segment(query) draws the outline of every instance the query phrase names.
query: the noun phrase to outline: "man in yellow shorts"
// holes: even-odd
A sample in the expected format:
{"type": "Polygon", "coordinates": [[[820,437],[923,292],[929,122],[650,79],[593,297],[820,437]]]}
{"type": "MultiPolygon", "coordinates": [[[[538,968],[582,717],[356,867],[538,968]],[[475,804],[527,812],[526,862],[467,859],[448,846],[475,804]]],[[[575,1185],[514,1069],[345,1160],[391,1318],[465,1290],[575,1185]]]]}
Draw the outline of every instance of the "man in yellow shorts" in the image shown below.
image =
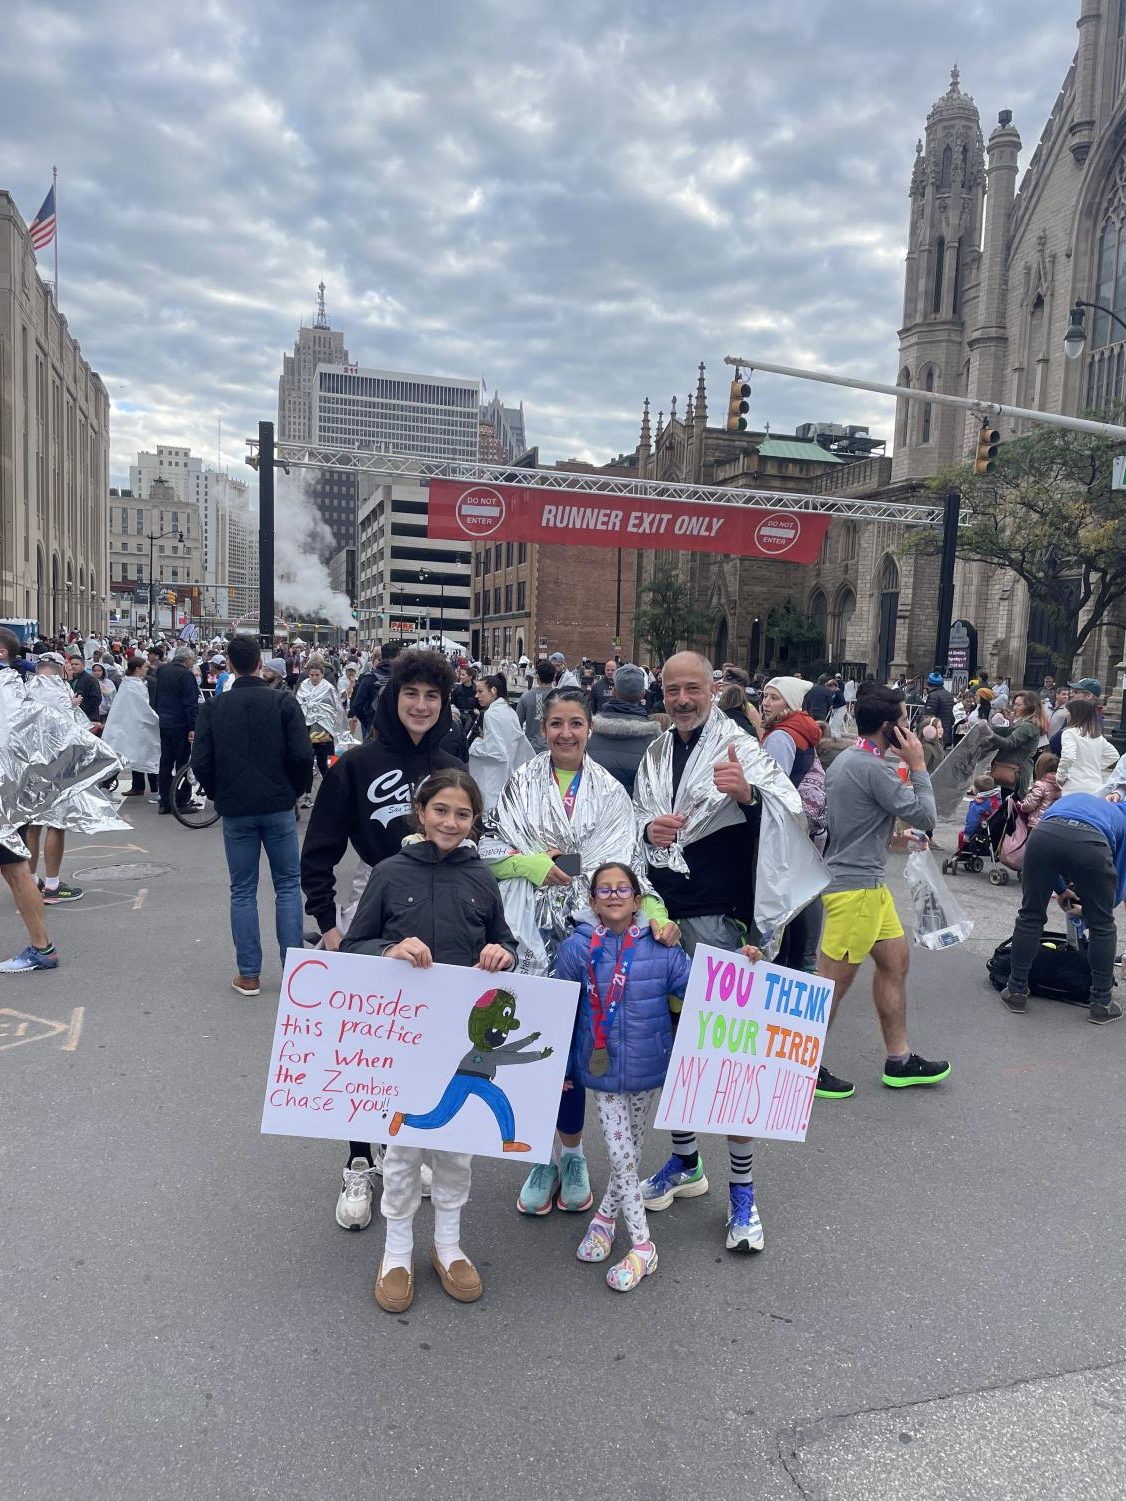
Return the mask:
{"type": "MultiPolygon", "coordinates": [[[[825,915],[817,973],[835,982],[834,1015],[864,959],[871,955],[875,966],[873,995],[887,1055],[881,1082],[892,1088],[937,1084],[950,1074],[950,1064],[944,1060],[929,1060],[910,1050],[907,1033],[906,979],[909,965],[908,945],[891,894],[884,882],[887,856],[892,846],[906,847],[907,837],[894,834],[897,819],[929,834],[938,818],[921,742],[909,729],[903,690],[874,686],[862,688],[854,706],[859,737],[855,745],[836,757],[826,774],[826,818],[829,834],[826,858],[831,880],[823,896],[825,915]],[[908,768],[909,780],[903,783],[885,757],[889,748],[897,751],[908,768]]],[[[853,1084],[834,1075],[823,1065],[819,1071],[817,1097],[843,1099],[855,1093],[853,1084]]]]}

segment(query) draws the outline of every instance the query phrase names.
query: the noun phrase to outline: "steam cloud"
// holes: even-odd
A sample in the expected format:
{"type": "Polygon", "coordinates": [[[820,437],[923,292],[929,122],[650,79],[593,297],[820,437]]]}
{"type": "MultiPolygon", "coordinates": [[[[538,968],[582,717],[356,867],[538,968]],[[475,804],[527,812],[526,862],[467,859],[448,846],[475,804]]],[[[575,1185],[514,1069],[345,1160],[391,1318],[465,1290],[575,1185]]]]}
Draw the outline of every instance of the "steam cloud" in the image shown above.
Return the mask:
{"type": "Polygon", "coordinates": [[[302,477],[277,470],[275,484],[275,591],[278,610],[297,613],[300,618],[320,616],[333,625],[347,629],[354,624],[348,597],[332,588],[326,561],[337,549],[332,532],[317,514],[302,477]]]}

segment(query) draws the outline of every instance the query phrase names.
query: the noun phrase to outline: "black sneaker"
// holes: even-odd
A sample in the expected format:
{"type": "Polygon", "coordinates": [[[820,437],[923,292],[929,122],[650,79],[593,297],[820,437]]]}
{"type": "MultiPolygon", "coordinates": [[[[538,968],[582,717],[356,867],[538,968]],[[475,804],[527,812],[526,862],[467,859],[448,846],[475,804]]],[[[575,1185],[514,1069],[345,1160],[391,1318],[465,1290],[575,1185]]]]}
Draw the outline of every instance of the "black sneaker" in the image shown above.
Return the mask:
{"type": "Polygon", "coordinates": [[[819,1068],[815,1098],[846,1099],[855,1094],[855,1087],[852,1083],[835,1076],[822,1065],[819,1068]]]}
{"type": "Polygon", "coordinates": [[[52,905],[80,900],[84,895],[83,888],[72,886],[65,882],[61,882],[53,890],[44,886],[41,895],[44,905],[52,905]]]}
{"type": "Polygon", "coordinates": [[[915,1085],[934,1085],[946,1079],[952,1070],[947,1060],[928,1060],[912,1052],[904,1062],[887,1058],[882,1078],[883,1085],[894,1088],[903,1088],[915,1085]]]}
{"type": "Polygon", "coordinates": [[[1007,986],[1000,993],[1001,1000],[1009,1010],[1015,1014],[1027,1014],[1028,995],[1027,991],[1015,991],[1007,986]]]}
{"type": "Polygon", "coordinates": [[[1120,1019],[1123,1014],[1122,1007],[1112,999],[1108,997],[1104,1000],[1092,1000],[1089,1007],[1089,1021],[1094,1024],[1101,1025],[1120,1019]]]}

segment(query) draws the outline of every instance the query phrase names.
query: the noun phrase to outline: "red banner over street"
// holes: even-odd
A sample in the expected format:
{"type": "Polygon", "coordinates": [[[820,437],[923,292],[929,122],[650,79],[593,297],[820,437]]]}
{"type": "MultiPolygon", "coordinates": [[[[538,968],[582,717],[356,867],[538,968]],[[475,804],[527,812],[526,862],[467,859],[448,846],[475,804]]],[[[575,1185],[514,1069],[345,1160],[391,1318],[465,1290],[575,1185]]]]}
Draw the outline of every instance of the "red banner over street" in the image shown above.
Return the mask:
{"type": "Polygon", "coordinates": [[[741,506],[671,502],[436,479],[429,486],[428,535],[432,538],[480,541],[497,540],[645,549],[701,551],[774,559],[805,564],[815,562],[831,517],[823,513],[797,513],[741,506]]]}

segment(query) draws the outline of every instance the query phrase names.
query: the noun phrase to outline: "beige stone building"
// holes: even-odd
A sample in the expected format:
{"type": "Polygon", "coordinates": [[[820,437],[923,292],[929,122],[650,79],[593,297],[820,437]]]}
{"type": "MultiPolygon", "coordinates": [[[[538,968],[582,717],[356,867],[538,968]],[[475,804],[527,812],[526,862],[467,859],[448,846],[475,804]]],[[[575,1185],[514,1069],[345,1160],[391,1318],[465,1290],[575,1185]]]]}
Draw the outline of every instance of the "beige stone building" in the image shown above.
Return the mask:
{"type": "Polygon", "coordinates": [[[38,274],[26,226],[9,193],[0,190],[0,616],[36,619],[44,632],[64,626],[85,631],[105,625],[108,610],[107,513],[109,457],[109,399],[100,377],[91,369],[55,303],[53,292],[38,274]]]}
{"type": "MultiPolygon", "coordinates": [[[[909,178],[908,243],[897,377],[900,385],[1067,414],[1110,408],[1126,396],[1126,327],[1102,313],[1088,312],[1083,358],[1069,361],[1062,345],[1075,301],[1104,304],[1126,320],[1126,4],[1080,0],[1077,48],[1052,112],[1021,175],[1021,138],[1010,111],[1001,108],[986,140],[975,101],[962,90],[958,68],[928,115],[909,178]]],[[[698,644],[753,668],[786,665],[764,627],[771,607],[789,598],[823,628],[824,651],[804,654],[885,676],[905,667],[926,673],[933,664],[937,601],[937,564],[903,550],[901,529],[887,523],[833,523],[814,567],[685,554],[670,555],[712,617],[711,638],[698,644]]],[[[702,376],[694,402],[650,433],[646,414],[637,453],[643,476],[934,504],[923,482],[971,453],[979,425],[975,415],[935,403],[898,401],[892,459],[854,456],[831,468],[802,465],[777,438],[758,432],[730,434],[707,425],[702,376]]],[[[1058,629],[1044,611],[1031,610],[1023,584],[1006,572],[958,562],[954,610],[975,632],[978,667],[1035,686],[1052,667],[1058,629]]],[[[1112,624],[1092,638],[1073,670],[1098,676],[1108,689],[1117,682],[1126,625],[1125,607],[1112,624]]],[[[1028,425],[1006,418],[1000,424],[1003,439],[1018,436],[1028,425]]],[[[640,582],[652,575],[655,554],[640,554],[640,582]]]]}

